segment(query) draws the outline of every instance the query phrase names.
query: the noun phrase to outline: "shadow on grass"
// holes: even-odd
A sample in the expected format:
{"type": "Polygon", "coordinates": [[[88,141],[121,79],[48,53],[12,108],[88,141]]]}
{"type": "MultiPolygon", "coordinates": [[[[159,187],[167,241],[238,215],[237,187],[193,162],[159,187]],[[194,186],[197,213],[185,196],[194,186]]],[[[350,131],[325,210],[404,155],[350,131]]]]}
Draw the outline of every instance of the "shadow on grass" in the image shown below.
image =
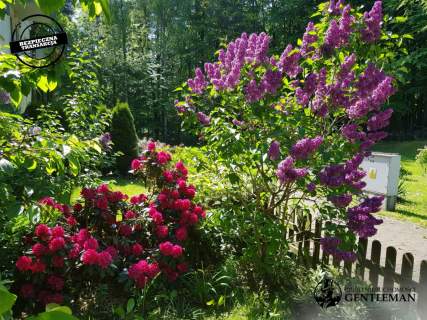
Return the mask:
{"type": "Polygon", "coordinates": [[[407,205],[415,204],[415,201],[409,200],[405,198],[399,197],[398,196],[397,202],[398,204],[407,205]]]}
{"type": "Polygon", "coordinates": [[[109,183],[115,183],[113,184],[119,187],[127,186],[131,184],[132,185],[138,185],[143,186],[143,183],[142,183],[137,179],[131,176],[127,177],[110,177],[106,179],[104,179],[104,182],[109,183]]]}
{"type": "Polygon", "coordinates": [[[427,223],[427,213],[424,215],[419,214],[406,210],[398,209],[393,213],[398,214],[399,214],[403,216],[416,218],[422,220],[426,221],[427,223]]]}

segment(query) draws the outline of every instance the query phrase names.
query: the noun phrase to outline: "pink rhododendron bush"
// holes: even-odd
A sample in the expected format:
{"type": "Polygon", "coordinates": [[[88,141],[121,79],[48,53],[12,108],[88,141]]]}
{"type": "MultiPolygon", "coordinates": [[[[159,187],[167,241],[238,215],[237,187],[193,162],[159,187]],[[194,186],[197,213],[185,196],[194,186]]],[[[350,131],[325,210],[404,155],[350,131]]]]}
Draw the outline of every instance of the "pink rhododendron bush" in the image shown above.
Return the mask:
{"type": "MultiPolygon", "coordinates": [[[[388,74],[392,70],[393,50],[398,50],[394,35],[382,31],[383,22],[382,1],[376,1],[373,7],[362,13],[340,0],[321,4],[319,12],[313,16],[321,18],[318,23],[308,23],[305,33],[297,45],[289,45],[279,54],[269,54],[270,36],[264,33],[249,35],[245,33],[218,51],[217,61],[205,63],[203,70],[197,67],[194,77],[177,91],[183,91],[183,101],[176,101],[176,107],[187,128],[196,130],[206,146],[206,150],[218,164],[228,169],[230,182],[241,194],[242,201],[232,209],[250,211],[241,222],[249,235],[254,237],[258,249],[250,251],[256,256],[275,256],[280,248],[284,247],[286,227],[292,226],[294,216],[306,217],[309,212],[331,223],[321,241],[323,249],[339,260],[355,261],[357,237],[364,238],[374,235],[381,221],[373,214],[379,211],[383,198],[375,196],[369,197],[363,193],[365,173],[358,168],[364,157],[370,154],[371,146],[388,136],[384,129],[389,123],[393,109],[382,107],[396,90],[395,80],[388,74]],[[273,228],[281,228],[276,245],[272,247],[273,228]],[[265,216],[269,219],[271,228],[263,229],[265,216]]],[[[305,230],[305,225],[294,226],[299,234],[305,230]]],[[[223,217],[227,220],[227,213],[223,211],[223,217]]]]}
{"type": "Polygon", "coordinates": [[[192,201],[197,190],[187,182],[187,169],[181,161],[172,166],[170,153],[157,151],[154,143],[148,143],[148,150],[132,162],[133,172],[145,180],[150,188],[150,193],[130,197],[118,191],[111,191],[106,184],[95,188],[84,188],[81,192],[81,199],[71,207],[58,203],[53,198],[44,198],[39,201],[45,216],[58,216],[53,222],[37,224],[33,232],[24,239],[27,250],[16,262],[17,274],[16,282],[18,294],[31,306],[43,306],[49,303],[63,303],[75,301],[81,291],[92,287],[95,293],[97,286],[108,284],[119,298],[121,293],[128,297],[138,289],[144,289],[155,277],[161,281],[172,282],[188,270],[186,245],[190,240],[190,232],[205,216],[204,209],[192,201]]]}

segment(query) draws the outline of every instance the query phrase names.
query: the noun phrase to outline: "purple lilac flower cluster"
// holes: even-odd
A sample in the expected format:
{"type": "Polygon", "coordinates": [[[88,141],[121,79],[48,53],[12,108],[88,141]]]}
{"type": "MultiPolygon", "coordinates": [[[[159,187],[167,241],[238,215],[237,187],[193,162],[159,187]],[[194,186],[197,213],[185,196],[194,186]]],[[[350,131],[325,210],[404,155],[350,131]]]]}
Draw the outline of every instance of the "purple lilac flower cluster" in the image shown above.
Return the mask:
{"type": "Polygon", "coordinates": [[[350,119],[357,119],[365,116],[371,111],[377,111],[395,91],[392,83],[393,79],[391,77],[387,76],[380,70],[376,68],[373,64],[369,64],[359,79],[356,85],[357,89],[356,96],[349,107],[347,109],[347,113],[350,119]]]}
{"type": "Polygon", "coordinates": [[[206,63],[204,66],[205,72],[210,81],[215,87],[217,90],[232,89],[240,82],[241,70],[244,64],[247,63],[257,65],[269,61],[267,54],[269,46],[270,38],[267,34],[263,33],[257,34],[252,34],[249,36],[244,32],[239,39],[238,37],[235,41],[229,43],[226,50],[220,50],[218,60],[220,61],[216,63],[206,63]]]}
{"type": "Polygon", "coordinates": [[[315,73],[311,73],[306,76],[306,77],[304,81],[304,85],[301,89],[301,87],[297,87],[295,92],[298,104],[305,106],[308,104],[309,100],[314,93],[315,93],[317,84],[316,85],[317,79],[317,74],[315,73]]]}
{"type": "Polygon", "coordinates": [[[374,226],[381,224],[383,221],[372,216],[372,212],[373,213],[380,211],[381,205],[384,197],[380,196],[376,196],[364,199],[358,206],[352,207],[348,209],[348,220],[347,225],[350,230],[359,235],[360,238],[366,238],[372,236],[376,234],[377,230],[374,226]]]}
{"type": "Polygon", "coordinates": [[[319,136],[314,137],[316,138],[305,138],[300,140],[291,148],[291,152],[292,156],[296,159],[305,159],[307,158],[319,148],[323,141],[323,137],[319,136]]]}
{"type": "Polygon", "coordinates": [[[352,262],[356,261],[357,257],[357,256],[354,252],[348,251],[344,251],[338,248],[342,241],[339,238],[335,237],[325,237],[320,239],[320,243],[324,252],[331,255],[336,259],[338,260],[342,260],[348,262],[352,262]]]}
{"type": "Polygon", "coordinates": [[[208,116],[202,112],[197,112],[197,117],[199,121],[202,125],[208,126],[209,125],[211,120],[209,116],[208,116]]]}
{"type": "Polygon", "coordinates": [[[279,69],[286,74],[291,78],[295,78],[298,74],[302,72],[302,68],[298,63],[301,58],[301,52],[298,50],[293,50],[293,46],[289,43],[288,45],[283,52],[280,57],[278,64],[279,69]]]}
{"type": "Polygon", "coordinates": [[[292,182],[298,179],[305,177],[308,173],[308,172],[307,168],[295,168],[294,165],[294,159],[290,156],[289,156],[279,163],[278,168],[276,172],[276,174],[282,184],[285,183],[292,182]]]}
{"type": "Polygon", "coordinates": [[[337,195],[333,195],[328,197],[329,201],[331,201],[336,207],[340,208],[344,208],[348,206],[351,203],[352,199],[352,195],[347,193],[345,194],[337,195]]]}
{"type": "Polygon", "coordinates": [[[268,157],[271,161],[275,161],[279,159],[280,155],[280,142],[274,140],[270,145],[268,152],[268,157]]]}
{"type": "Polygon", "coordinates": [[[330,0],[328,10],[329,13],[333,15],[337,15],[341,14],[341,8],[343,5],[343,0],[337,0],[339,1],[334,0],[330,0]]]}
{"type": "Polygon", "coordinates": [[[280,86],[282,82],[282,72],[278,71],[267,70],[263,76],[259,85],[256,80],[253,78],[245,88],[246,96],[246,100],[249,102],[255,102],[260,100],[266,93],[274,94],[280,86]]]}
{"type": "Polygon", "coordinates": [[[382,1],[375,1],[374,5],[370,11],[364,13],[364,18],[365,28],[361,30],[362,39],[367,42],[370,43],[377,41],[380,37],[381,33],[381,25],[383,16],[382,13],[382,1]]]}
{"type": "Polygon", "coordinates": [[[367,174],[363,171],[357,169],[363,160],[363,154],[359,153],[349,160],[342,164],[337,164],[328,166],[323,169],[319,174],[319,180],[321,184],[334,188],[336,188],[345,185],[349,186],[357,190],[363,189],[366,185],[366,183],[360,180],[367,174]]]}
{"type": "Polygon", "coordinates": [[[389,108],[382,112],[376,114],[369,118],[367,123],[367,127],[368,131],[377,131],[389,125],[390,119],[393,112],[393,109],[389,108]]]}
{"type": "Polygon", "coordinates": [[[111,148],[112,140],[111,134],[107,132],[107,133],[102,134],[99,139],[99,142],[104,150],[107,150],[111,148]]]}
{"type": "Polygon", "coordinates": [[[310,45],[317,41],[318,37],[316,33],[316,30],[313,22],[309,22],[304,33],[302,41],[301,49],[300,51],[303,56],[313,51],[314,47],[310,45]]]}
{"type": "Polygon", "coordinates": [[[327,116],[326,115],[328,111],[327,102],[327,101],[329,90],[326,84],[326,80],[327,74],[326,68],[322,68],[317,76],[317,83],[314,98],[311,107],[312,111],[317,115],[321,117],[327,116]]]}
{"type": "Polygon", "coordinates": [[[201,69],[200,68],[196,68],[195,73],[195,78],[193,79],[189,79],[188,82],[188,86],[191,88],[192,92],[200,94],[204,92],[203,91],[207,85],[207,83],[204,75],[201,69]]]}
{"type": "Polygon", "coordinates": [[[323,52],[330,53],[334,49],[342,46],[347,44],[352,31],[352,25],[356,19],[350,14],[351,10],[350,5],[346,5],[342,11],[342,14],[339,21],[335,20],[335,19],[331,21],[329,26],[326,32],[325,37],[323,48],[323,52]]]}

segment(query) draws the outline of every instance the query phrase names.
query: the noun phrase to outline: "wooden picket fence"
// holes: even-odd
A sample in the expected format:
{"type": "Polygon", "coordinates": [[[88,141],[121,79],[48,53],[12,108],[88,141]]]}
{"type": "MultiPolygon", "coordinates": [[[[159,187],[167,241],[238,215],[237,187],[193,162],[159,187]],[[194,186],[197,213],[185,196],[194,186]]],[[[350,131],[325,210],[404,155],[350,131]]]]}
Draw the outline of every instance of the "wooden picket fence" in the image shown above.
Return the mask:
{"type": "Polygon", "coordinates": [[[312,216],[299,217],[293,217],[293,222],[292,226],[288,228],[287,237],[290,243],[293,243],[292,252],[298,257],[298,261],[306,266],[315,268],[318,265],[332,265],[341,269],[343,274],[350,277],[355,277],[369,283],[374,287],[378,287],[380,275],[383,279],[382,287],[387,288],[399,287],[402,288],[414,288],[417,295],[417,312],[427,318],[427,261],[423,259],[420,263],[419,278],[414,280],[414,256],[410,253],[403,254],[401,267],[400,270],[396,270],[397,252],[396,248],[389,246],[384,246],[377,240],[372,241],[369,255],[368,252],[368,239],[359,239],[359,248],[357,254],[358,258],[356,262],[347,262],[343,263],[334,259],[321,250],[320,244],[318,240],[322,237],[323,222],[317,219],[314,222],[312,216]],[[380,263],[384,247],[385,249],[385,265],[380,263]]]}

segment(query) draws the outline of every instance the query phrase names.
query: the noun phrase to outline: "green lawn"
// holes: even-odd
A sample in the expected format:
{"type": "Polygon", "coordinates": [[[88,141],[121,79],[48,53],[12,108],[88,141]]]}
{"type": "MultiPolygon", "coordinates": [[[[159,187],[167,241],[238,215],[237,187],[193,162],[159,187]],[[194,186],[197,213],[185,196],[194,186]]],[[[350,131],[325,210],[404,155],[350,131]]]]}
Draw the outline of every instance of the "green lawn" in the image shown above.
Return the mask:
{"type": "MultiPolygon", "coordinates": [[[[146,192],[146,191],[145,187],[141,184],[124,178],[117,178],[113,179],[107,179],[103,182],[108,184],[112,190],[117,191],[121,191],[126,194],[130,196],[137,195],[146,192]]],[[[71,202],[74,203],[74,201],[78,198],[79,198],[81,188],[79,187],[73,190],[71,198],[71,202]]]]}
{"type": "Polygon", "coordinates": [[[427,227],[427,174],[425,174],[419,164],[415,163],[415,157],[417,153],[417,149],[421,148],[427,144],[427,140],[418,140],[420,141],[400,142],[387,142],[379,144],[374,151],[391,152],[401,154],[401,166],[408,174],[405,180],[404,187],[405,193],[402,200],[398,201],[397,207],[395,212],[384,211],[381,214],[395,218],[409,220],[425,227],[427,227]]]}

